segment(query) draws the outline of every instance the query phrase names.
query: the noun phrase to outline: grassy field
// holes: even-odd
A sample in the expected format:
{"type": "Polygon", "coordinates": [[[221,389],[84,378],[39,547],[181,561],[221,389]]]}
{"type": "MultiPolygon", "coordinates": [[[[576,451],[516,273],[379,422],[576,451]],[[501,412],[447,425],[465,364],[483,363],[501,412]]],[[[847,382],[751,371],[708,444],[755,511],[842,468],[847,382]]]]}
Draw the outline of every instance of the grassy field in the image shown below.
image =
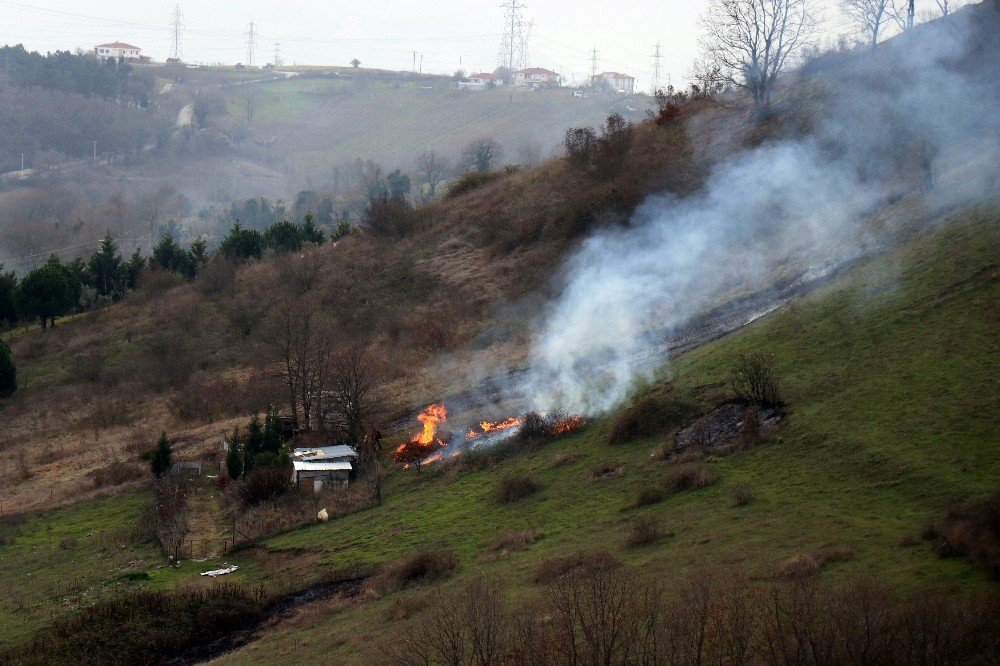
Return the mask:
{"type": "MultiPolygon", "coordinates": [[[[953,506],[985,499],[1000,478],[997,431],[998,313],[997,249],[1000,245],[997,211],[972,211],[942,229],[919,236],[896,253],[858,265],[844,279],[740,332],[674,360],[670,368],[678,390],[697,396],[719,394],[737,352],[760,349],[774,355],[791,411],[774,439],[754,449],[704,462],[719,480],[707,488],[678,494],[650,507],[629,509],[640,489],[656,485],[669,468],[648,457],[659,442],[649,439],[615,447],[606,444],[610,421],[603,420],[536,453],[504,462],[495,468],[453,477],[431,469],[392,478],[384,506],[272,539],[265,546],[274,553],[310,555],[333,567],[387,562],[420,549],[448,548],[461,560],[457,581],[480,575],[500,579],[514,596],[532,594],[532,572],[544,559],[580,550],[607,549],[666,583],[704,567],[739,568],[769,578],[783,559],[831,546],[849,550],[849,559],[826,566],[820,576],[832,581],[858,575],[879,581],[904,596],[929,587],[960,592],[995,584],[962,559],[939,559],[926,543],[911,539],[953,506]],[[659,545],[634,549],[624,546],[630,517],[654,515],[672,534],[659,545]],[[492,497],[500,477],[523,473],[542,481],[543,491],[518,503],[498,505],[492,497]],[[527,550],[504,555],[490,547],[501,532],[538,528],[544,536],[527,550]],[[592,480],[592,470],[605,465],[622,468],[623,475],[607,481],[592,480]],[[750,488],[755,498],[749,506],[735,506],[731,491],[742,484],[750,488]],[[567,453],[577,458],[556,467],[553,461],[567,453]]],[[[295,619],[222,662],[286,663],[320,655],[339,664],[360,661],[373,641],[392,633],[391,609],[424,593],[416,589],[334,613],[318,612],[295,619]]]]}

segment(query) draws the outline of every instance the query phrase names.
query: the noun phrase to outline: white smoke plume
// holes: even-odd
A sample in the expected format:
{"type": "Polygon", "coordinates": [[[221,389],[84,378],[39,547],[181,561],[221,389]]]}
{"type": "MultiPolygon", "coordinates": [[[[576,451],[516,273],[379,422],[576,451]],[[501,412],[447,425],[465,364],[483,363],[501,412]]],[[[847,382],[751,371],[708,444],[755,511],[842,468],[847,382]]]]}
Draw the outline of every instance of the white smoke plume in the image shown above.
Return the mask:
{"type": "Polygon", "coordinates": [[[586,240],[564,266],[560,295],[545,312],[520,392],[536,409],[598,414],[621,401],[665,359],[652,354],[670,333],[725,295],[771,288],[777,270],[795,266],[799,273],[837,265],[871,249],[875,241],[862,221],[872,212],[905,191],[926,187],[955,160],[978,160],[990,173],[978,173],[976,181],[946,182],[927,195],[942,197],[941,190],[962,190],[965,202],[984,197],[997,182],[998,148],[996,42],[983,46],[982,7],[949,22],[927,25],[875,55],[857,54],[840,60],[824,71],[820,61],[802,76],[827,86],[828,99],[820,120],[807,138],[769,143],[737,155],[715,168],[702,192],[685,200],[663,195],[650,198],[637,210],[627,227],[602,230],[586,240]],[[899,177],[899,164],[917,164],[925,173],[909,181],[899,177]]]}

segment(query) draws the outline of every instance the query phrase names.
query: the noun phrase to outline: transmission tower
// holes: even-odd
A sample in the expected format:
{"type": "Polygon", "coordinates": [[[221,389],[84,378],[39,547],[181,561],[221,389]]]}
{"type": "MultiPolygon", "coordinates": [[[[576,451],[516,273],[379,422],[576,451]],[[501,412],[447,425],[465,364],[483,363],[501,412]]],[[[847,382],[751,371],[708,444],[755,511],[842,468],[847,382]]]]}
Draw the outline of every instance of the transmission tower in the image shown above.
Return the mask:
{"type": "Polygon", "coordinates": [[[530,19],[527,24],[523,26],[523,30],[519,47],[519,53],[520,69],[530,65],[529,43],[534,22],[534,19],[530,19]]]}
{"type": "Polygon", "coordinates": [[[182,55],[181,40],[183,29],[183,19],[179,4],[177,4],[172,15],[172,59],[180,60],[182,55]]]}
{"type": "Polygon", "coordinates": [[[276,68],[282,65],[281,57],[280,52],[280,43],[274,43],[274,58],[273,63],[276,68]]]}
{"type": "Polygon", "coordinates": [[[655,92],[662,87],[662,67],[661,62],[662,58],[660,41],[658,41],[654,47],[652,76],[651,87],[651,92],[655,92]]]}
{"type": "Polygon", "coordinates": [[[246,38],[247,60],[246,66],[253,67],[257,36],[255,22],[251,19],[246,33],[245,34],[246,38]]]}
{"type": "Polygon", "coordinates": [[[523,58],[527,48],[523,33],[523,23],[520,12],[526,7],[518,0],[506,0],[501,6],[505,10],[503,34],[498,61],[499,66],[505,68],[512,73],[521,69],[525,66],[523,58]]]}
{"type": "Polygon", "coordinates": [[[591,87],[597,87],[597,79],[596,79],[598,64],[598,53],[596,46],[592,49],[591,56],[591,87]]]}

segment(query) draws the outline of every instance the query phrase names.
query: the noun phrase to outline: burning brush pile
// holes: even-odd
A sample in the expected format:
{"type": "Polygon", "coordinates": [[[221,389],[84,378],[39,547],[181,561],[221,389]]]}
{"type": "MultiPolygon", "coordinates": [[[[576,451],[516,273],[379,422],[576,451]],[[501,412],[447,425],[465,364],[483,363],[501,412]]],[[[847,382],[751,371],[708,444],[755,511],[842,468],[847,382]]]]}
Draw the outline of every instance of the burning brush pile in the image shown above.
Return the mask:
{"type": "Polygon", "coordinates": [[[421,431],[395,449],[392,454],[393,460],[404,464],[405,468],[432,463],[461,454],[463,450],[486,448],[515,436],[525,440],[547,440],[563,435],[586,424],[585,418],[578,416],[547,415],[531,412],[521,417],[512,417],[499,421],[480,421],[474,426],[467,428],[464,436],[449,431],[445,425],[447,418],[447,410],[443,404],[431,404],[416,417],[422,426],[421,431]]]}

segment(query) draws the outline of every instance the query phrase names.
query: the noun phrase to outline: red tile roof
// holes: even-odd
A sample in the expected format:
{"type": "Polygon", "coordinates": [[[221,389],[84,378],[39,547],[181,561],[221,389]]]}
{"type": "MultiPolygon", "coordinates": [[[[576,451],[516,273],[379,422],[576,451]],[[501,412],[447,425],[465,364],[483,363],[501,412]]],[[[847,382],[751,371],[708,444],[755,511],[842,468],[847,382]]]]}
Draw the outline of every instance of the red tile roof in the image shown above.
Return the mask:
{"type": "Polygon", "coordinates": [[[141,50],[139,47],[122,42],[112,42],[114,43],[99,44],[96,48],[109,48],[128,49],[141,50]]]}
{"type": "Polygon", "coordinates": [[[556,72],[543,68],[533,67],[522,69],[519,73],[526,74],[545,74],[555,76],[560,76],[556,72]]]}

